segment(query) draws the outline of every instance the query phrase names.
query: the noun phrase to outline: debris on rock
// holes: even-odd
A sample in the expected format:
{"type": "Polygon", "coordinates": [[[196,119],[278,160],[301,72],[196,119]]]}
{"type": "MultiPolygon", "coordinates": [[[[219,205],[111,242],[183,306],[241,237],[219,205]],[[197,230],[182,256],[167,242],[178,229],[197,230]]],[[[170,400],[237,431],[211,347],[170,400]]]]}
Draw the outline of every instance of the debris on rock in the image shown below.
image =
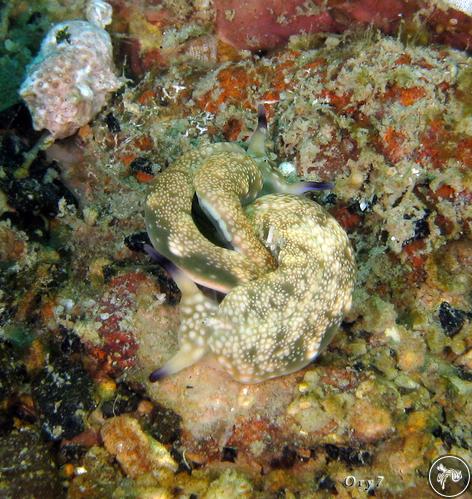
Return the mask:
{"type": "Polygon", "coordinates": [[[141,428],[137,420],[129,416],[116,416],[106,421],[102,428],[101,433],[104,443],[106,449],[117,459],[126,475],[135,478],[147,473],[160,475],[161,470],[169,470],[173,472],[177,471],[177,464],[168,451],[161,443],[144,433],[141,428]]]}
{"type": "Polygon", "coordinates": [[[37,376],[33,381],[32,394],[39,416],[42,430],[49,440],[58,441],[65,438],[69,439],[82,432],[85,427],[84,419],[89,411],[95,407],[92,382],[85,370],[79,366],[64,366],[56,364],[48,364],[37,376]]]}

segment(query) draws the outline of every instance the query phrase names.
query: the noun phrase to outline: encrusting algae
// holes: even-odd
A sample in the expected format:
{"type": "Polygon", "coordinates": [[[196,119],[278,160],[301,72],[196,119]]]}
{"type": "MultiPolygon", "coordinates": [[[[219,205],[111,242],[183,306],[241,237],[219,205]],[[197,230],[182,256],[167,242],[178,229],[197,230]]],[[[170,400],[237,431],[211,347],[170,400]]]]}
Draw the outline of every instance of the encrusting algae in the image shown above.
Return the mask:
{"type": "MultiPolygon", "coordinates": [[[[248,153],[255,155],[254,160],[238,146],[226,143],[211,145],[186,154],[157,178],[146,204],[146,223],[151,240],[158,251],[199,282],[215,289],[230,291],[219,306],[207,297],[180,272],[173,272],[182,293],[181,305],[183,316],[179,332],[180,346],[179,352],[161,368],[150,375],[151,382],[190,366],[210,351],[214,353],[220,364],[237,380],[244,383],[254,383],[296,371],[308,365],[330,341],[345,314],[349,311],[355,278],[354,256],[347,235],[335,219],[313,201],[291,194],[269,194],[252,201],[266,186],[266,190],[294,191],[294,187],[276,176],[264,159],[265,116],[261,107],[258,127],[249,144],[248,153]],[[192,201],[195,193],[203,209],[216,223],[225,239],[236,251],[215,246],[200,233],[192,217],[192,201]]],[[[296,184],[295,190],[309,189],[309,184],[296,184]]]]}

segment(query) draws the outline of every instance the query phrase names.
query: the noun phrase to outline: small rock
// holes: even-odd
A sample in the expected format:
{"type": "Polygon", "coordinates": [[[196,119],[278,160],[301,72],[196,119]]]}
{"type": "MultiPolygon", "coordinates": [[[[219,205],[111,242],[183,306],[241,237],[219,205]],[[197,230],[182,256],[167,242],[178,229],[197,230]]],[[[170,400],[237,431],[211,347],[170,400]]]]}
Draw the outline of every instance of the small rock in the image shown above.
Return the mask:
{"type": "Polygon", "coordinates": [[[105,121],[110,132],[115,134],[120,132],[121,130],[120,124],[117,118],[110,111],[105,118],[105,121]]]}
{"type": "Polygon", "coordinates": [[[303,397],[293,401],[288,407],[288,414],[293,417],[300,427],[300,429],[306,433],[316,433],[323,434],[329,432],[333,427],[333,420],[330,414],[327,414],[319,401],[313,398],[303,397]]]}
{"type": "Polygon", "coordinates": [[[364,442],[374,442],[386,437],[393,430],[393,425],[390,413],[385,409],[375,405],[366,400],[359,400],[352,409],[352,413],[350,419],[350,425],[356,438],[364,442]]]}
{"type": "Polygon", "coordinates": [[[226,446],[227,447],[223,447],[221,458],[222,461],[235,462],[237,457],[237,448],[233,447],[230,447],[226,446]]]}
{"type": "Polygon", "coordinates": [[[411,339],[413,340],[401,343],[397,352],[398,358],[398,366],[402,371],[411,372],[418,370],[424,365],[425,359],[425,345],[423,340],[419,339],[411,339]]]}
{"type": "Polygon", "coordinates": [[[236,499],[253,498],[253,486],[249,480],[242,474],[234,470],[229,469],[224,471],[222,475],[216,480],[211,483],[207,492],[204,496],[204,499],[219,499],[224,497],[226,499],[236,499]]]}
{"type": "MultiPolygon", "coordinates": [[[[124,413],[135,411],[137,408],[141,399],[141,395],[135,391],[132,390],[129,386],[124,383],[120,383],[117,388],[115,384],[114,392],[109,398],[105,398],[101,405],[101,409],[104,417],[107,418],[120,415],[124,413]]],[[[114,382],[110,378],[109,382],[114,382]]],[[[100,382],[99,387],[99,394],[100,392],[100,382]]]]}
{"type": "Polygon", "coordinates": [[[172,443],[178,439],[181,433],[181,417],[172,410],[158,404],[157,403],[147,419],[146,417],[145,430],[153,437],[165,444],[172,443]]]}
{"type": "Polygon", "coordinates": [[[147,157],[140,156],[131,162],[130,167],[132,173],[145,172],[143,173],[151,174],[152,176],[153,172],[152,163],[150,159],[146,158],[147,157]]]}
{"type": "Polygon", "coordinates": [[[120,472],[112,463],[112,457],[102,447],[94,446],[87,452],[82,461],[82,472],[78,472],[76,468],[76,476],[72,481],[68,490],[67,497],[70,499],[96,499],[112,497],[114,492],[118,486],[122,484],[124,479],[120,472]],[[85,474],[83,470],[86,470],[85,474]]]}
{"type": "Polygon", "coordinates": [[[60,325],[58,338],[60,341],[60,349],[62,353],[66,355],[70,355],[76,353],[82,352],[83,346],[77,334],[72,329],[68,329],[60,325]]]}
{"type": "Polygon", "coordinates": [[[325,449],[328,457],[334,460],[338,460],[343,462],[350,466],[363,466],[372,463],[373,459],[372,455],[366,450],[353,448],[354,447],[341,447],[336,445],[330,444],[326,444],[325,449]]]}
{"type": "Polygon", "coordinates": [[[137,420],[129,416],[124,415],[109,419],[103,426],[101,432],[105,447],[110,453],[116,457],[126,475],[132,478],[136,478],[146,473],[155,473],[162,469],[174,472],[177,470],[177,464],[166,449],[161,443],[144,433],[137,420]]]}
{"type": "Polygon", "coordinates": [[[143,246],[152,244],[147,233],[143,231],[144,232],[139,232],[131,234],[125,237],[124,244],[132,251],[146,252],[143,246]]]}
{"type": "Polygon", "coordinates": [[[0,439],[0,498],[58,498],[63,496],[59,475],[49,449],[41,440],[39,432],[32,428],[14,432],[0,439]]]}
{"type": "Polygon", "coordinates": [[[5,189],[9,203],[17,212],[26,217],[30,214],[38,215],[42,215],[48,218],[53,218],[59,213],[59,202],[64,197],[71,205],[76,203],[70,192],[56,179],[51,182],[43,182],[35,178],[26,178],[19,180],[11,180],[6,185],[5,189]]]}
{"type": "Polygon", "coordinates": [[[100,399],[105,401],[110,400],[114,397],[117,389],[116,383],[113,379],[109,378],[104,378],[98,383],[97,390],[100,399]]]}
{"type": "Polygon", "coordinates": [[[395,384],[399,387],[404,389],[405,390],[413,390],[418,389],[420,385],[414,381],[411,377],[408,376],[403,373],[400,373],[394,380],[395,384]]]}
{"type": "Polygon", "coordinates": [[[472,371],[472,349],[471,349],[456,359],[455,364],[461,366],[469,371],[472,371]]]}
{"type": "Polygon", "coordinates": [[[447,336],[451,337],[455,335],[460,331],[464,324],[466,316],[466,313],[460,310],[454,308],[447,302],[442,302],[439,309],[439,319],[442,327],[444,331],[447,336]]]}
{"type": "Polygon", "coordinates": [[[138,404],[137,411],[140,416],[144,416],[145,417],[149,416],[152,412],[154,408],[154,404],[149,400],[144,399],[138,404]]]}
{"type": "Polygon", "coordinates": [[[93,397],[93,384],[85,370],[80,366],[74,365],[58,364],[56,365],[49,365],[33,380],[32,395],[39,415],[43,431],[48,439],[52,440],[69,439],[84,431],[84,417],[88,411],[94,408],[95,404],[93,397]]]}
{"type": "Polygon", "coordinates": [[[319,480],[318,484],[318,488],[321,490],[325,490],[333,494],[337,494],[336,485],[334,481],[328,476],[324,476],[319,480]]]}

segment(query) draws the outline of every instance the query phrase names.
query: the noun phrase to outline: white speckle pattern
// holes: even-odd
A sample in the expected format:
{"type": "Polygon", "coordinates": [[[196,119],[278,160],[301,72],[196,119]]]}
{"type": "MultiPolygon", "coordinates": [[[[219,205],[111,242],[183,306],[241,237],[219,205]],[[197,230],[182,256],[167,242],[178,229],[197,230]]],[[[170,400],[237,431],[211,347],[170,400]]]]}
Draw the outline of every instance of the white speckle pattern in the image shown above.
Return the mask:
{"type": "Polygon", "coordinates": [[[186,271],[194,281],[211,288],[227,292],[240,283],[247,282],[274,268],[272,256],[257,237],[253,228],[245,216],[241,206],[241,200],[253,199],[262,187],[262,176],[256,163],[239,146],[227,143],[219,143],[202,147],[185,154],[156,178],[152,191],[146,200],[145,219],[148,233],[155,249],[161,254],[186,271]],[[236,251],[226,249],[214,245],[200,233],[192,218],[192,203],[195,193],[202,202],[203,207],[222,230],[226,238],[230,240],[236,251]]]}
{"type": "Polygon", "coordinates": [[[241,383],[255,383],[296,371],[309,364],[330,341],[351,304],[351,297],[355,279],[355,265],[352,248],[346,233],[331,215],[316,203],[306,198],[290,194],[268,194],[257,199],[243,209],[240,202],[254,199],[263,187],[258,165],[239,148],[230,144],[214,144],[186,154],[158,177],[146,204],[146,222],[149,235],[156,249],[185,271],[175,277],[182,294],[181,310],[183,317],[179,332],[180,350],[163,367],[150,376],[153,381],[189,366],[210,351],[229,374],[241,383]],[[191,213],[192,199],[195,194],[202,199],[207,212],[233,242],[238,241],[237,252],[215,246],[202,236],[192,219],[191,213]],[[189,278],[213,288],[229,292],[219,306],[204,296],[189,278]]]}
{"type": "Polygon", "coordinates": [[[352,249],[346,234],[333,217],[311,200],[293,195],[275,194],[259,198],[247,209],[262,241],[270,231],[272,236],[271,247],[278,260],[278,268],[251,282],[237,287],[227,295],[220,305],[209,340],[209,348],[221,359],[225,359],[224,366],[235,379],[245,383],[253,383],[299,370],[313,360],[330,340],[350,306],[355,277],[355,267],[352,249]]]}

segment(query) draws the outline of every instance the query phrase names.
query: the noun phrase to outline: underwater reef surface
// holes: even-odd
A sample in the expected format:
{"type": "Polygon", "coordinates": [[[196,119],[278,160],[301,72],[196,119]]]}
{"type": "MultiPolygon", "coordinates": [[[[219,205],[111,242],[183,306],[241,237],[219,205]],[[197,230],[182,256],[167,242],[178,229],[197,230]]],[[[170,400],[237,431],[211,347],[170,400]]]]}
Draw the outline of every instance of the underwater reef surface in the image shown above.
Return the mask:
{"type": "Polygon", "coordinates": [[[424,45],[371,30],[354,33],[292,37],[288,45],[263,55],[237,51],[217,43],[201,26],[213,22],[210,7],[201,1],[190,15],[187,2],[163,2],[168,9],[147,8],[145,22],[130,5],[115,1],[114,31],[122,64],[134,77],[91,123],[38,155],[25,176],[14,175],[40,134],[33,131],[27,110],[20,103],[0,113],[0,496],[4,497],[206,497],[362,497],[368,493],[381,497],[434,497],[427,480],[429,465],[439,455],[452,453],[471,463],[472,378],[472,70],[469,54],[446,46],[424,45]],[[351,309],[332,343],[318,360],[301,371],[255,385],[241,385],[229,377],[210,357],[154,385],[146,381],[150,372],[164,363],[177,349],[180,292],[166,271],[145,253],[144,204],[153,179],[183,153],[204,144],[221,141],[243,144],[255,128],[257,103],[263,102],[268,116],[271,157],[281,172],[291,177],[334,182],[334,190],[311,195],[345,228],[355,251],[358,273],[351,309]],[[142,50],[116,36],[124,19],[128,19],[127,33],[141,33],[142,50]],[[369,493],[347,483],[349,476],[383,482],[369,493]],[[155,26],[173,22],[177,28],[165,32],[155,26]],[[162,48],[152,48],[157,36],[162,48]],[[198,23],[187,20],[198,13],[198,23]]]}

